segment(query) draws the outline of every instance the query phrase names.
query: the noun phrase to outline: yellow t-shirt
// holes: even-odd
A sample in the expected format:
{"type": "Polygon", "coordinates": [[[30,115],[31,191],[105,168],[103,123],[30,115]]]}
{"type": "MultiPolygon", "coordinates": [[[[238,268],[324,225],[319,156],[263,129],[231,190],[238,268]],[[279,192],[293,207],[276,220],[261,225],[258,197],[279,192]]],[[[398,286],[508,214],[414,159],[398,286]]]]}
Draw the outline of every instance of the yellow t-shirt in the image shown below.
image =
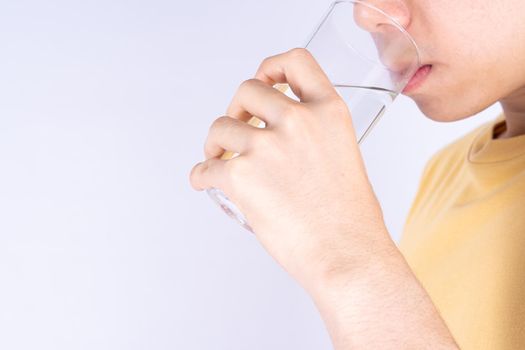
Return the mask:
{"type": "Polygon", "coordinates": [[[429,294],[461,349],[525,349],[525,135],[504,139],[493,139],[493,134],[505,129],[505,118],[501,115],[494,120],[481,126],[437,152],[427,163],[415,198],[409,213],[399,247],[416,275],[429,294]]]}

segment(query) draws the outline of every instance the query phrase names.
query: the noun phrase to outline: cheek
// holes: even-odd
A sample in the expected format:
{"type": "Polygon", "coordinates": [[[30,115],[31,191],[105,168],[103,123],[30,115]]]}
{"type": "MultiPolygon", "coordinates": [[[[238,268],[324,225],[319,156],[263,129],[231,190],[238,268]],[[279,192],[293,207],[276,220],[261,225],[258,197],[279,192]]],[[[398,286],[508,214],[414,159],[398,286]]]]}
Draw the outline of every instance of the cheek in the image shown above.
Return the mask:
{"type": "MultiPolygon", "coordinates": [[[[523,0],[504,2],[483,2],[469,10],[466,5],[475,5],[477,1],[469,0],[454,2],[450,0],[437,0],[428,6],[435,6],[434,15],[426,18],[424,14],[417,23],[428,23],[414,28],[415,33],[420,33],[417,39],[421,41],[422,50],[427,53],[428,60],[435,65],[426,86],[418,95],[412,96],[421,111],[430,119],[447,122],[467,118],[485,109],[510,93],[525,82],[525,67],[522,62],[525,54],[525,49],[516,49],[525,46],[522,39],[525,34],[525,22],[513,15],[519,8],[524,9],[525,4],[523,0]],[[519,5],[517,10],[506,8],[512,2],[519,5]],[[516,71],[517,67],[523,67],[521,71],[516,71]],[[426,27],[434,29],[431,32],[426,27]]],[[[428,11],[423,14],[433,13],[428,11]]]]}

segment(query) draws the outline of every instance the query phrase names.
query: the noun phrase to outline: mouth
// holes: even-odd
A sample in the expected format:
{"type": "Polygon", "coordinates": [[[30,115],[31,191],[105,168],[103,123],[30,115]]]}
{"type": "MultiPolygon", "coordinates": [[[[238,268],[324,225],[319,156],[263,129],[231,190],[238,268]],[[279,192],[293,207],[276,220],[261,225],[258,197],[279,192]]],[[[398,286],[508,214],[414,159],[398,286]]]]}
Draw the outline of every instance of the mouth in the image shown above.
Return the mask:
{"type": "Polygon", "coordinates": [[[432,68],[432,65],[428,64],[420,67],[414,74],[403,90],[402,93],[407,93],[415,91],[418,88],[422,85],[430,73],[432,68]]]}

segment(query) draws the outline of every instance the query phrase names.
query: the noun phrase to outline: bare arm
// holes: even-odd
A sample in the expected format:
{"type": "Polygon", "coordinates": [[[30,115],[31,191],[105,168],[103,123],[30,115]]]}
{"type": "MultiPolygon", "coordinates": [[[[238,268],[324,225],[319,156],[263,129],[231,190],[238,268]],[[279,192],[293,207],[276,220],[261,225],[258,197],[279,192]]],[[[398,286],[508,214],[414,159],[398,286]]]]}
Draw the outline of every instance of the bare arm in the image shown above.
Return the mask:
{"type": "Polygon", "coordinates": [[[459,349],[427,293],[422,287],[410,269],[405,260],[392,241],[387,244],[376,245],[369,259],[346,270],[344,262],[339,263],[322,277],[310,284],[309,291],[323,318],[336,350],[359,349],[459,349]]]}

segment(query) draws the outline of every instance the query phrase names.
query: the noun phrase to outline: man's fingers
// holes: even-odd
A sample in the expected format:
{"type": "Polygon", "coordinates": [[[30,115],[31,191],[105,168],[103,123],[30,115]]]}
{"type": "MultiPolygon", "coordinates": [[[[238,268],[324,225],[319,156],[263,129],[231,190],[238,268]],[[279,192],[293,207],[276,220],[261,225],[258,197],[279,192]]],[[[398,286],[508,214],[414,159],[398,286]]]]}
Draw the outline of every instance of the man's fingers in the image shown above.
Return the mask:
{"type": "Polygon", "coordinates": [[[216,119],[211,125],[204,147],[204,152],[206,159],[208,159],[220,156],[227,150],[232,152],[244,154],[248,152],[257,141],[257,138],[261,137],[262,130],[237,119],[227,116],[223,116],[216,119]]]}
{"type": "Polygon", "coordinates": [[[299,98],[301,102],[306,102],[323,100],[328,97],[332,97],[338,95],[332,84],[310,52],[304,48],[295,48],[284,53],[269,57],[262,62],[255,75],[255,78],[263,81],[272,86],[276,83],[288,83],[294,94],[299,98]]]}
{"type": "Polygon", "coordinates": [[[280,120],[286,112],[300,104],[300,103],[287,96],[261,80],[255,79],[250,79],[245,81],[240,85],[238,90],[231,102],[227,110],[227,115],[240,120],[248,121],[252,116],[256,116],[267,124],[278,124],[280,120]]]}
{"type": "Polygon", "coordinates": [[[224,191],[226,183],[225,178],[226,177],[225,170],[225,163],[234,160],[222,160],[218,158],[211,158],[207,160],[197,164],[193,167],[190,173],[190,184],[194,189],[199,191],[213,187],[218,188],[224,191]]]}

